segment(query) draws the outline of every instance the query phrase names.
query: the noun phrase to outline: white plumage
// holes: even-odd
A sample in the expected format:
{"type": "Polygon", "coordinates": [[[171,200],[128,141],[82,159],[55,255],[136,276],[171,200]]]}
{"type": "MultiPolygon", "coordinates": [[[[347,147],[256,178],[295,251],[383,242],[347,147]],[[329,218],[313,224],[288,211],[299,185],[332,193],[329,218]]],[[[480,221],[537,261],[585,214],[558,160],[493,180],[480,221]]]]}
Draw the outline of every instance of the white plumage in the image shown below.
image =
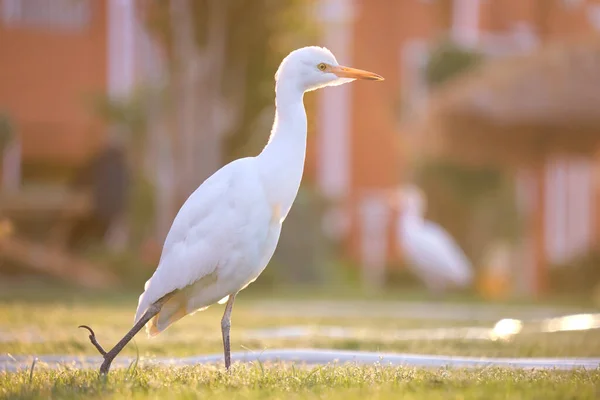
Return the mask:
{"type": "Polygon", "coordinates": [[[179,289],[164,305],[160,312],[147,324],[149,335],[155,335],[185,315],[204,308],[237,292],[256,279],[266,266],[274,253],[284,221],[298,192],[303,172],[306,146],[307,121],[303,101],[304,92],[327,86],[333,86],[359,79],[381,80],[378,75],[340,66],[331,52],[321,47],[307,47],[293,52],[284,59],[276,74],[276,116],[269,143],[258,156],[240,159],[225,166],[205,181],[187,200],[176,217],[166,239],[158,268],[146,284],[145,291],[140,298],[135,320],[139,320],[149,306],[163,296],[179,289]]]}
{"type": "Polygon", "coordinates": [[[227,302],[221,323],[226,368],[230,368],[230,317],[236,294],[257,278],[267,265],[275,251],[283,223],[294,201],[300,186],[305,161],[307,122],[303,101],[304,92],[327,86],[335,86],[358,79],[383,80],[380,76],[369,72],[340,66],[330,50],[318,47],[306,47],[291,52],[282,62],[276,74],[276,115],[268,144],[258,156],[239,159],[226,165],[206,180],[187,200],[178,213],[166,238],[158,267],[146,284],[144,293],[140,296],[134,326],[109,352],[105,352],[96,340],[93,330],[87,326],[81,326],[89,330],[91,341],[105,358],[99,372],[107,373],[114,358],[144,325],[151,336],[158,334],[174,322],[188,314],[204,309],[217,302],[227,302]]]}
{"type": "Polygon", "coordinates": [[[432,292],[440,292],[451,286],[464,287],[470,285],[473,279],[473,269],[471,263],[452,237],[440,226],[423,218],[425,199],[421,191],[413,186],[408,186],[400,192],[401,209],[397,227],[397,235],[404,257],[413,273],[419,277],[432,292]]]}
{"type": "Polygon", "coordinates": [[[230,163],[206,180],[187,200],[178,213],[166,238],[158,268],[146,284],[145,290],[140,298],[135,320],[139,319],[150,305],[163,296],[176,290],[181,289],[166,302],[161,310],[146,326],[150,335],[155,335],[174,322],[187,314],[206,307],[240,290],[260,274],[273,254],[281,228],[281,221],[277,219],[276,203],[268,201],[261,178],[260,164],[256,158],[243,158],[230,163]]]}

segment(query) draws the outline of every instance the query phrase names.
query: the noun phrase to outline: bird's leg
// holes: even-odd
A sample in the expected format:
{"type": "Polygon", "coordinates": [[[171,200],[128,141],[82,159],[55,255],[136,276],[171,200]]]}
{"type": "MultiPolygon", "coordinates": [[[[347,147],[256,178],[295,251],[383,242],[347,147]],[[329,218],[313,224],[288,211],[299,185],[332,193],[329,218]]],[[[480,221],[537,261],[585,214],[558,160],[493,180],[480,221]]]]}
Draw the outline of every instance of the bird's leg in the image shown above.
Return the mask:
{"type": "Polygon", "coordinates": [[[222,334],[223,338],[224,354],[225,366],[228,371],[231,364],[230,348],[230,336],[231,318],[231,314],[236,294],[238,293],[229,296],[225,309],[221,322],[222,334]]]}
{"type": "Polygon", "coordinates": [[[81,325],[80,328],[88,329],[90,333],[89,337],[91,342],[97,349],[103,357],[104,360],[100,368],[100,373],[105,375],[109,371],[112,361],[134,336],[144,327],[146,323],[160,311],[160,307],[152,305],[135,325],[110,351],[106,352],[97,341],[94,331],[89,327],[85,325],[81,325]]]}
{"type": "Polygon", "coordinates": [[[163,305],[170,296],[165,296],[150,306],[145,313],[133,327],[110,351],[106,352],[97,340],[94,331],[89,326],[83,325],[78,327],[86,329],[90,332],[89,339],[103,357],[104,360],[100,368],[100,374],[107,374],[114,359],[128,343],[146,324],[151,319],[160,312],[163,305]]]}

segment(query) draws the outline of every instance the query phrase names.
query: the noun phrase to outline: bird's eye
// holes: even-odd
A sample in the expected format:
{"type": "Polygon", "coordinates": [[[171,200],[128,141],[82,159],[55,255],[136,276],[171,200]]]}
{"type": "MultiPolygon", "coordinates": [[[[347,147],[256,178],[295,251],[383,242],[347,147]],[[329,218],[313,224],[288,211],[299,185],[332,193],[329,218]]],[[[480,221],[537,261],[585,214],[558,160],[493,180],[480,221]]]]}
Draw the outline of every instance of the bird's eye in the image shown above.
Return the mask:
{"type": "Polygon", "coordinates": [[[321,71],[325,71],[327,67],[328,66],[324,63],[320,63],[319,65],[318,63],[318,69],[321,71]]]}

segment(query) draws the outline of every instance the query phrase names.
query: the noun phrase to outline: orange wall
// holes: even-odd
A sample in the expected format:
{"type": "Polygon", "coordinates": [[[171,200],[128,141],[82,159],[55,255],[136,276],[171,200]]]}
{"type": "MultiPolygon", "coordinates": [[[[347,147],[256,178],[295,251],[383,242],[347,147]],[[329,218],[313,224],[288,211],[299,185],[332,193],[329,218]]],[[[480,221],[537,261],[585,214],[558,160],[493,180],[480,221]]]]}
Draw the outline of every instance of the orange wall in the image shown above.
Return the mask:
{"type": "Polygon", "coordinates": [[[87,95],[106,91],[106,68],[107,62],[106,1],[93,0],[91,24],[82,30],[72,32],[49,28],[8,27],[0,25],[0,52],[2,59],[0,66],[0,109],[7,110],[17,126],[22,139],[25,160],[45,160],[69,164],[80,162],[98,142],[102,134],[102,125],[92,115],[85,100],[87,95]]]}

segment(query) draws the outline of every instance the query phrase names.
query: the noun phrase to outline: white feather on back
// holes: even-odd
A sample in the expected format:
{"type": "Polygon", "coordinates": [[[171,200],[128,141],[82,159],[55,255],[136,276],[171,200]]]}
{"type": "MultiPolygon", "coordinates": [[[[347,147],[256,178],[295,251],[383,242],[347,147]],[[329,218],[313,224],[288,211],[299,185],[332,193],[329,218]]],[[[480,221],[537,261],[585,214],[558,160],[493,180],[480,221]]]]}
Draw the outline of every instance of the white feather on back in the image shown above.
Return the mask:
{"type": "MultiPolygon", "coordinates": [[[[187,200],[178,213],[166,238],[159,264],[154,274],[146,283],[144,292],[140,297],[135,322],[139,320],[149,306],[162,297],[176,290],[183,291],[172,302],[186,302],[178,305],[185,308],[183,316],[214,303],[236,292],[259,274],[266,265],[260,265],[263,258],[269,234],[271,215],[254,158],[245,158],[234,161],[219,170],[205,181],[187,200]],[[209,276],[200,287],[193,287],[195,283],[209,276]]],[[[172,313],[182,313],[180,309],[173,309],[172,313]]]]}
{"type": "Polygon", "coordinates": [[[402,242],[402,246],[409,263],[416,274],[426,281],[434,279],[440,281],[451,282],[455,285],[462,286],[468,285],[472,279],[472,266],[464,253],[449,234],[437,224],[427,221],[418,222],[402,221],[399,227],[399,237],[402,242]]]}

